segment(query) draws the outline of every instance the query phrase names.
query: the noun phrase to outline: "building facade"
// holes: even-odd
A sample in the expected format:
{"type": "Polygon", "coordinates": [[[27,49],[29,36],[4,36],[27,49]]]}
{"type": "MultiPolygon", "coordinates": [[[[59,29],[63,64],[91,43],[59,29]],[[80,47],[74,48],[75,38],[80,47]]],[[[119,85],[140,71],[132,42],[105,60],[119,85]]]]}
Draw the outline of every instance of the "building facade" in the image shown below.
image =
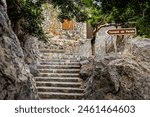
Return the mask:
{"type": "Polygon", "coordinates": [[[46,34],[50,36],[51,37],[57,37],[61,39],[75,39],[73,40],[83,39],[87,38],[87,27],[86,23],[84,23],[76,22],[74,19],[70,21],[66,19],[63,23],[59,21],[58,17],[57,19],[59,13],[59,9],[58,8],[54,8],[52,5],[47,3],[43,5],[43,11],[44,17],[43,28],[46,34]]]}

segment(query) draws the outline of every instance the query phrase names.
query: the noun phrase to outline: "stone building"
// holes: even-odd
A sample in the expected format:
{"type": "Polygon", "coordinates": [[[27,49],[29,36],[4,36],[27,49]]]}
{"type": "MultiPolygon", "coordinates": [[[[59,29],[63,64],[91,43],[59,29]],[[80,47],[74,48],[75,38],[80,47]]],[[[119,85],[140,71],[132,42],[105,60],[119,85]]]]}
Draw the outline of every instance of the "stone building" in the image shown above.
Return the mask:
{"type": "Polygon", "coordinates": [[[87,38],[87,32],[86,25],[87,27],[86,23],[80,23],[75,21],[74,19],[70,21],[66,20],[65,19],[63,23],[62,23],[59,21],[57,17],[59,13],[59,9],[58,8],[54,8],[51,4],[45,4],[43,5],[43,9],[44,19],[45,19],[43,23],[43,28],[46,33],[51,37],[57,37],[61,39],[73,39],[77,40],[79,39],[83,39],[87,38]]]}

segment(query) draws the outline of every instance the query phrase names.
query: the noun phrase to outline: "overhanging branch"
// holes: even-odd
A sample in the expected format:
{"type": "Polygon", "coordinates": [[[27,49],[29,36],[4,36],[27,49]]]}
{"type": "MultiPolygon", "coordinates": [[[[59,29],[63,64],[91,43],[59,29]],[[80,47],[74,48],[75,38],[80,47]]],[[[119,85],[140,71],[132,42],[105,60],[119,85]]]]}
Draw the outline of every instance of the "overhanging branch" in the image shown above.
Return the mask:
{"type": "Polygon", "coordinates": [[[136,24],[138,22],[126,22],[122,23],[112,23],[100,25],[98,27],[97,26],[93,32],[93,37],[95,37],[97,32],[102,28],[104,27],[115,26],[116,27],[130,24],[136,24]]]}

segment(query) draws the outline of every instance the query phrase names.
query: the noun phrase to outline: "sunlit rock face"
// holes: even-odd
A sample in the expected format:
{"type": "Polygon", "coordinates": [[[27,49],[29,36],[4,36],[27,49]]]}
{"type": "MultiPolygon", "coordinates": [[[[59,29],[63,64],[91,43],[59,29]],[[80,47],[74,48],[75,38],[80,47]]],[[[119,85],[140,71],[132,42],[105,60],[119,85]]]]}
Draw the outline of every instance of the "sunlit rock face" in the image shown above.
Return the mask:
{"type": "Polygon", "coordinates": [[[44,19],[45,19],[43,23],[43,28],[47,34],[51,37],[55,37],[55,38],[57,37],[63,39],[74,39],[72,40],[85,39],[86,37],[86,23],[78,23],[73,19],[70,23],[70,20],[67,24],[68,29],[65,28],[63,24],[63,23],[60,22],[57,16],[58,16],[59,12],[59,9],[58,8],[54,8],[51,4],[45,4],[43,5],[43,9],[44,19]],[[68,27],[72,26],[71,27],[71,28],[68,27]]]}
{"type": "Polygon", "coordinates": [[[150,84],[150,56],[150,40],[148,39],[142,39],[137,38],[139,39],[134,39],[132,42],[133,47],[132,49],[132,53],[129,52],[124,55],[117,55],[117,56],[113,53],[102,56],[98,58],[96,57],[93,61],[93,72],[88,80],[86,84],[85,99],[95,99],[99,100],[104,99],[127,99],[133,100],[131,99],[137,100],[146,99],[150,99],[150,90],[149,92],[150,84]]]}
{"type": "Polygon", "coordinates": [[[6,1],[4,0],[0,0],[0,99],[5,99],[7,100],[12,99],[38,99],[38,97],[36,93],[34,81],[33,80],[28,67],[25,63],[24,60],[24,55],[18,39],[13,31],[11,27],[10,21],[7,14],[7,8],[6,1]]]}

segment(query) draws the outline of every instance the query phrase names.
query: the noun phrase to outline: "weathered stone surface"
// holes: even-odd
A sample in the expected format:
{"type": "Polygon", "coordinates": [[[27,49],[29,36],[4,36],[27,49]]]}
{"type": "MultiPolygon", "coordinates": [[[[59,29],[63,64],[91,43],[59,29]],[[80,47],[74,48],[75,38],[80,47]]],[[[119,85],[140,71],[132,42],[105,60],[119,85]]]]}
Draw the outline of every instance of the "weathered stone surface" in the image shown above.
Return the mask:
{"type": "Polygon", "coordinates": [[[0,99],[38,99],[37,94],[35,88],[35,84],[31,77],[28,66],[25,65],[23,52],[22,50],[18,39],[12,30],[11,27],[9,19],[7,15],[6,1],[4,0],[0,0],[0,99]]]}
{"type": "Polygon", "coordinates": [[[132,48],[133,52],[132,52],[135,57],[136,55],[136,60],[139,61],[141,61],[143,65],[146,65],[150,70],[150,39],[143,39],[139,37],[138,37],[132,41],[133,45],[132,43],[133,47],[132,48]]]}
{"type": "Polygon", "coordinates": [[[147,39],[143,40],[137,40],[133,41],[133,55],[119,56],[117,57],[112,54],[108,54],[108,56],[104,56],[100,58],[95,58],[94,61],[94,71],[87,84],[86,83],[85,99],[139,99],[137,100],[144,99],[150,99],[150,90],[149,92],[150,84],[150,70],[149,66],[150,48],[150,41],[147,39]]]}
{"type": "Polygon", "coordinates": [[[38,75],[38,73],[39,73],[37,69],[37,65],[39,62],[38,63],[40,56],[40,55],[38,47],[38,40],[37,38],[32,36],[26,35],[24,38],[25,41],[23,47],[24,45],[23,50],[24,56],[26,64],[28,64],[30,69],[30,72],[34,77],[38,75]]]}
{"type": "Polygon", "coordinates": [[[81,59],[87,59],[91,57],[92,57],[91,43],[91,39],[83,39],[79,41],[80,43],[79,42],[80,47],[78,49],[81,59]]]}
{"type": "Polygon", "coordinates": [[[106,48],[110,47],[110,45],[112,45],[114,39],[116,39],[115,35],[114,37],[113,35],[112,37],[105,32],[110,29],[114,29],[116,27],[103,27],[105,28],[101,28],[97,33],[95,43],[95,55],[98,56],[102,56],[106,55],[106,48]]]}
{"type": "Polygon", "coordinates": [[[90,78],[91,74],[92,76],[93,70],[93,62],[91,58],[87,59],[86,57],[85,60],[82,60],[82,58],[80,64],[81,62],[81,66],[80,75],[83,80],[88,80],[86,79],[90,78]]]}
{"type": "Polygon", "coordinates": [[[55,8],[50,4],[44,4],[43,7],[43,12],[45,19],[43,23],[43,28],[46,33],[51,37],[58,37],[62,39],[69,39],[76,40],[86,38],[86,32],[87,34],[86,27],[86,23],[79,23],[74,20],[73,21],[73,29],[69,30],[63,30],[62,24],[57,17],[58,17],[58,15],[60,11],[58,7],[55,7],[55,8]]]}
{"type": "Polygon", "coordinates": [[[63,39],[53,38],[49,40],[50,41],[46,43],[40,42],[39,43],[39,48],[53,50],[63,50],[67,53],[74,53],[72,52],[77,53],[79,52],[79,48],[80,44],[79,46],[79,41],[69,40],[63,39]]]}
{"type": "Polygon", "coordinates": [[[80,43],[80,47],[78,48],[80,57],[80,61],[81,67],[80,73],[81,77],[83,80],[87,80],[91,75],[93,71],[93,62],[92,58],[91,43],[91,39],[81,39],[79,45],[80,43]]]}

